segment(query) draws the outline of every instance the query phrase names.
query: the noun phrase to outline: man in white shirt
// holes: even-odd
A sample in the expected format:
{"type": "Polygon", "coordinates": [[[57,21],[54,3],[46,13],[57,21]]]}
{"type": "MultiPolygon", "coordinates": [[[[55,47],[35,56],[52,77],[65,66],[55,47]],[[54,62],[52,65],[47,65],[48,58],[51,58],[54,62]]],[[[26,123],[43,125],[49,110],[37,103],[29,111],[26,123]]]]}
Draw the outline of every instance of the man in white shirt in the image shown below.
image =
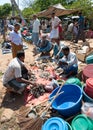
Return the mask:
{"type": "Polygon", "coordinates": [[[36,15],[33,15],[33,19],[34,19],[32,33],[32,38],[33,44],[37,45],[38,41],[39,41],[40,27],[40,22],[36,15]]]}
{"type": "Polygon", "coordinates": [[[68,25],[67,32],[68,32],[72,33],[73,31],[73,27],[74,25],[72,21],[70,21],[68,25]]]}
{"type": "Polygon", "coordinates": [[[63,70],[66,75],[67,73],[67,77],[69,77],[69,76],[77,74],[78,70],[78,60],[75,53],[70,52],[70,50],[68,46],[64,46],[62,49],[63,55],[64,55],[62,59],[59,60],[59,68],[60,66],[63,70]]]}
{"type": "Polygon", "coordinates": [[[28,80],[26,79],[28,78],[24,78],[23,74],[23,70],[25,67],[25,73],[28,74],[28,70],[26,68],[24,64],[25,55],[24,51],[21,51],[17,52],[17,57],[13,59],[12,60],[8,66],[8,67],[5,72],[3,76],[3,84],[5,87],[11,91],[18,93],[20,93],[20,94],[24,91],[25,87],[29,84],[32,84],[32,82],[28,80]]]}
{"type": "Polygon", "coordinates": [[[13,58],[15,58],[18,51],[22,50],[23,48],[23,44],[21,35],[18,31],[20,30],[20,26],[17,22],[14,26],[14,30],[11,32],[10,33],[9,38],[11,42],[12,50],[12,54],[13,58]]]}
{"type": "Polygon", "coordinates": [[[45,20],[43,20],[41,24],[41,28],[44,34],[46,32],[47,26],[45,22],[45,20]]]}
{"type": "Polygon", "coordinates": [[[58,43],[59,45],[59,29],[58,28],[61,22],[61,21],[56,15],[55,17],[55,12],[52,13],[51,26],[50,39],[58,43]]]}

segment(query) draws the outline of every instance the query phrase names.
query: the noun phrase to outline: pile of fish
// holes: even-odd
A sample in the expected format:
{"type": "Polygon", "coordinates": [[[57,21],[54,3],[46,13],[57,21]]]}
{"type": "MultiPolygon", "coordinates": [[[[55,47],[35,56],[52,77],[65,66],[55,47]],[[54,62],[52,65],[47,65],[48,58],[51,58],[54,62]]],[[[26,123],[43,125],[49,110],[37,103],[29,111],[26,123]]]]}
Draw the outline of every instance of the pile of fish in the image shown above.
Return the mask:
{"type": "Polygon", "coordinates": [[[30,93],[36,98],[40,97],[42,95],[46,92],[45,87],[45,86],[41,84],[37,84],[35,87],[31,87],[30,93]]]}

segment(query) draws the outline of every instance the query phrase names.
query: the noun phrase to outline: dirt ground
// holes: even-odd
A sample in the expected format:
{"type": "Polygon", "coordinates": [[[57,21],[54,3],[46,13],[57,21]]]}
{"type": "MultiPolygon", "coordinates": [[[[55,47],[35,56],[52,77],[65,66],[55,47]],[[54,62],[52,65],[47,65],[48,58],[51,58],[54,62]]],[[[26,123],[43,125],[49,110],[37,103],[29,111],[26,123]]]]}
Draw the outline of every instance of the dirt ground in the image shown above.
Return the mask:
{"type": "MultiPolygon", "coordinates": [[[[24,100],[22,95],[13,95],[13,101],[11,96],[10,98],[10,95],[6,90],[4,86],[2,84],[2,76],[6,69],[8,65],[12,58],[12,53],[6,54],[2,54],[1,48],[0,50],[0,130],[20,130],[20,129],[16,122],[16,111],[18,111],[21,106],[24,105],[24,100]]],[[[33,52],[32,54],[33,46],[31,44],[27,44],[27,43],[25,44],[29,47],[27,48],[29,49],[25,50],[26,59],[25,57],[25,63],[28,65],[32,64],[34,61],[33,52]]]]}
{"type": "MultiPolygon", "coordinates": [[[[16,113],[23,104],[24,106],[24,100],[22,95],[13,95],[13,100],[11,100],[12,98],[3,86],[2,83],[2,76],[6,69],[8,65],[12,58],[12,54],[11,53],[7,54],[2,54],[1,49],[0,50],[0,130],[20,130],[20,129],[17,123],[16,113]]],[[[28,47],[27,51],[26,49],[25,52],[26,56],[25,61],[25,63],[29,65],[33,63],[34,63],[35,57],[33,57],[33,51],[32,53],[33,47],[33,45],[26,43],[28,47]]],[[[90,40],[89,42],[93,47],[92,42],[93,44],[93,40],[90,40]]],[[[70,42],[69,42],[64,42],[67,43],[69,46],[70,42]]],[[[85,64],[80,66],[82,67],[81,68],[85,66],[85,64]]]]}

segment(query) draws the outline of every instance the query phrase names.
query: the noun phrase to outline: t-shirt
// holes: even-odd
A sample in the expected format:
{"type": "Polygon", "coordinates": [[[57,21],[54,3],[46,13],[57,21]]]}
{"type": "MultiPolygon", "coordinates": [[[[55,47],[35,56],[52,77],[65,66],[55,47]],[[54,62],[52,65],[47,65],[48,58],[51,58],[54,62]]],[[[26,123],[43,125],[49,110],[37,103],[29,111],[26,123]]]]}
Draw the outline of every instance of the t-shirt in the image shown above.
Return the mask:
{"type": "Polygon", "coordinates": [[[78,60],[75,53],[72,52],[71,51],[67,57],[66,56],[62,56],[64,57],[59,61],[63,61],[69,64],[68,65],[68,66],[77,65],[78,67],[78,60]]]}
{"type": "Polygon", "coordinates": [[[31,32],[38,33],[39,33],[40,22],[39,19],[36,19],[33,24],[33,31],[31,32]]]}
{"type": "Polygon", "coordinates": [[[22,45],[23,43],[22,42],[22,38],[20,33],[17,33],[13,30],[11,33],[10,31],[9,38],[11,41],[13,43],[17,45],[22,45]]]}
{"type": "Polygon", "coordinates": [[[47,29],[47,25],[45,23],[44,25],[42,24],[41,28],[43,29],[41,30],[46,30],[47,29]]]}
{"type": "Polygon", "coordinates": [[[61,20],[56,16],[54,18],[53,17],[51,21],[52,23],[52,29],[54,29],[56,25],[57,26],[61,20]]]}
{"type": "Polygon", "coordinates": [[[84,29],[84,17],[82,16],[80,16],[78,21],[79,27],[79,29],[84,29]]]}
{"type": "Polygon", "coordinates": [[[19,58],[14,58],[10,63],[8,66],[8,67],[3,76],[3,84],[9,83],[7,82],[11,80],[13,80],[11,79],[22,77],[21,70],[21,63],[22,65],[25,64],[18,59],[19,58]]]}
{"type": "Polygon", "coordinates": [[[73,30],[73,28],[74,24],[72,23],[71,22],[68,26],[68,27],[67,31],[70,32],[74,31],[73,30]]]}

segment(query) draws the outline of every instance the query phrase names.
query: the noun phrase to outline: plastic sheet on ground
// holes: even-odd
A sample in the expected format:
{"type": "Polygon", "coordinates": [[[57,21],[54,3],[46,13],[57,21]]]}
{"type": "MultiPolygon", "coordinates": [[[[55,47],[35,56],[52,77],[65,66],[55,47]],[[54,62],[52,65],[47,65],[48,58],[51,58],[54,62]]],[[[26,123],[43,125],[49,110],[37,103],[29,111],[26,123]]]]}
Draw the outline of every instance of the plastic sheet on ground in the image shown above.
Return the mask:
{"type": "MultiPolygon", "coordinates": [[[[27,106],[36,105],[48,99],[48,98],[50,94],[50,92],[45,93],[41,96],[38,98],[34,98],[32,94],[27,92],[30,90],[28,89],[30,89],[28,85],[27,91],[26,89],[25,94],[25,105],[27,106]]],[[[34,73],[37,79],[36,82],[37,84],[41,84],[46,85],[50,83],[51,81],[48,80],[43,78],[39,77],[39,71],[37,70],[39,70],[37,66],[33,66],[32,65],[31,70],[34,70],[34,73]]],[[[55,73],[53,69],[54,68],[48,67],[47,66],[46,72],[47,70],[50,74],[51,75],[55,75],[55,73]]]]}

